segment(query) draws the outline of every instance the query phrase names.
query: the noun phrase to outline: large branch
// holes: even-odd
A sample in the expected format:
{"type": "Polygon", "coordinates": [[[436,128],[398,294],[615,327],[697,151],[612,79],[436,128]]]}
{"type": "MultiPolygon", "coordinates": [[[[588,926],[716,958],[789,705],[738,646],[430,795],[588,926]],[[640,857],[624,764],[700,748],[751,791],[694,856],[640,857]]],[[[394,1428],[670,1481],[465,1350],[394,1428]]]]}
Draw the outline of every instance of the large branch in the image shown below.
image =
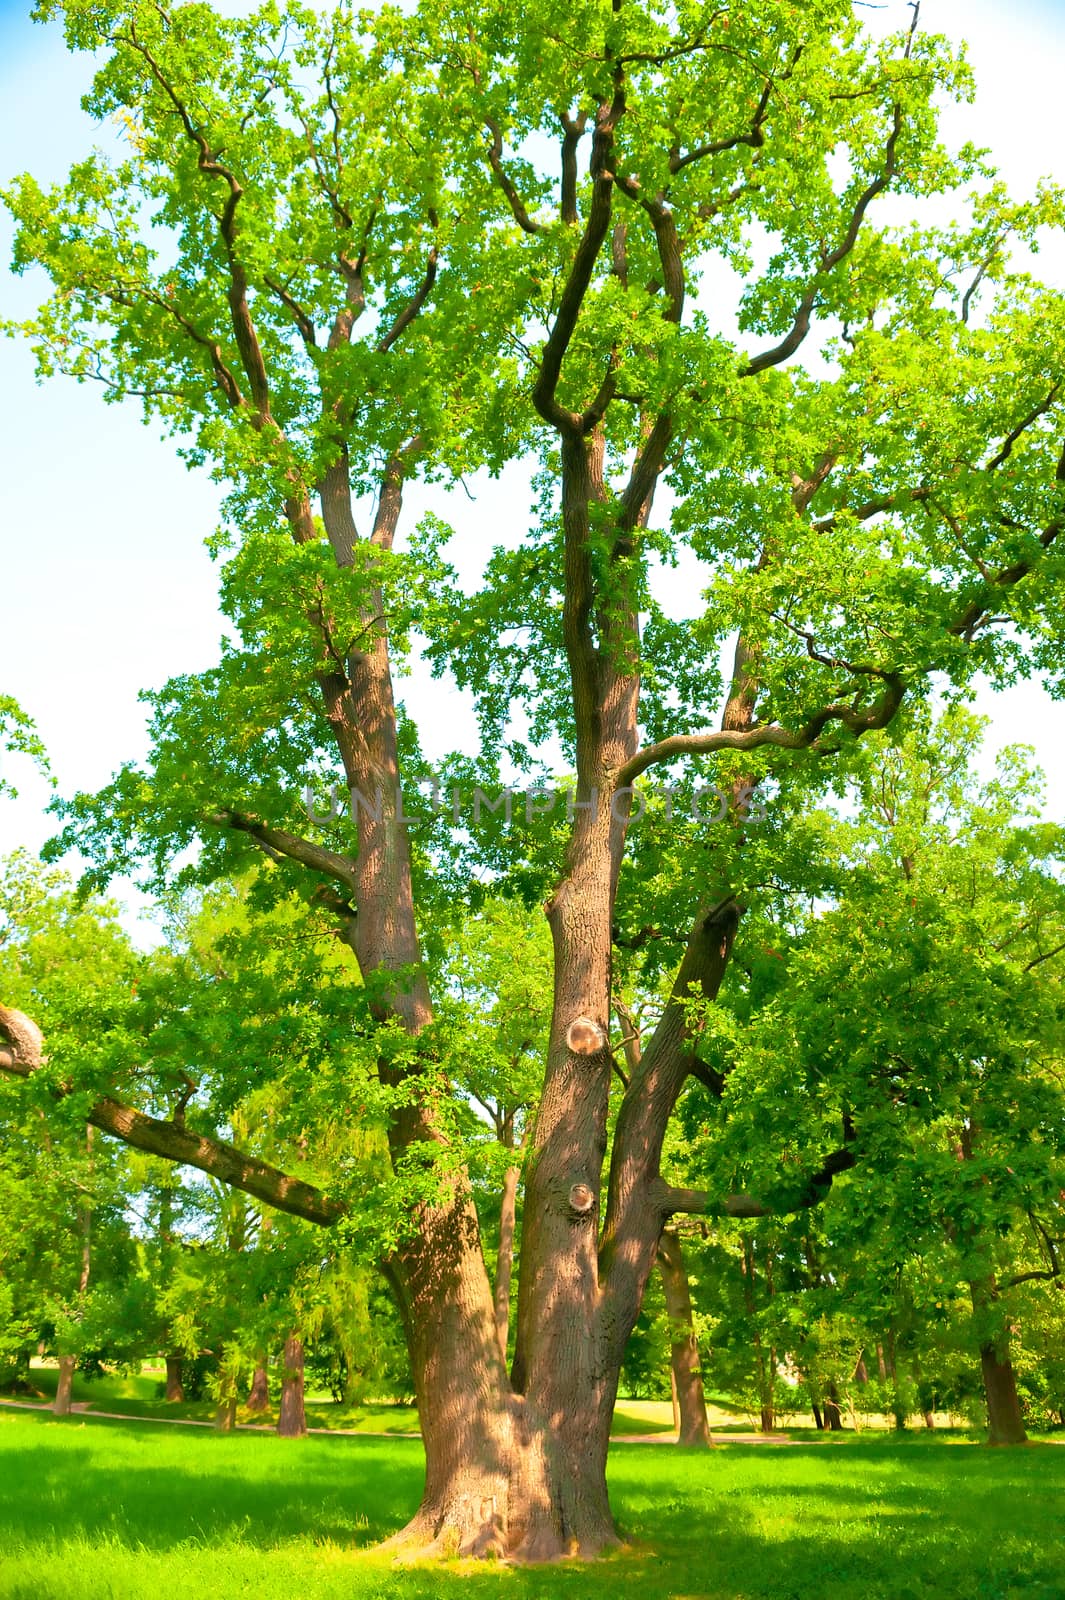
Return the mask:
{"type": "Polygon", "coordinates": [[[354,865],[349,859],[303,838],[271,826],[253,816],[226,808],[211,814],[207,820],[217,826],[227,827],[247,833],[272,851],[286,857],[334,879],[353,892],[357,889],[357,878],[354,865]]]}
{"type": "MultiPolygon", "coordinates": [[[[345,1208],[302,1179],[295,1178],[217,1138],[190,1130],[180,1122],[155,1119],[110,1096],[104,1096],[93,1105],[85,1118],[91,1125],[143,1151],[183,1165],[190,1165],[276,1208],[323,1226],[331,1226],[344,1214],[345,1208]]],[[[26,1015],[0,1004],[0,1072],[27,1079],[44,1063],[40,1029],[26,1015]]],[[[67,1091],[56,1090],[60,1098],[67,1091]]]]}
{"type": "Polygon", "coordinates": [[[880,698],[866,710],[858,710],[849,704],[835,703],[823,707],[798,729],[790,730],[773,723],[742,730],[723,729],[694,734],[673,735],[644,748],[619,770],[616,776],[616,788],[628,788],[649,767],[690,754],[706,754],[721,750],[748,751],[768,747],[796,750],[812,747],[829,723],[839,722],[856,735],[886,727],[897,712],[906,692],[906,683],[899,673],[877,670],[875,674],[883,679],[885,686],[880,698]]]}
{"type": "Polygon", "coordinates": [[[818,1205],[827,1195],[837,1175],[855,1167],[858,1159],[852,1149],[844,1147],[829,1154],[817,1170],[791,1185],[781,1185],[778,1194],[766,1202],[746,1193],[738,1193],[717,1201],[706,1191],[674,1187],[661,1180],[654,1186],[654,1197],[664,1219],[677,1213],[736,1218],[751,1218],[786,1215],[818,1205]]]}
{"type": "Polygon", "coordinates": [[[532,391],[533,402],[541,417],[563,434],[578,435],[584,431],[580,415],[560,406],[556,397],[563,362],[573,336],[600,251],[610,229],[614,180],[608,166],[617,125],[626,110],[624,88],[619,80],[612,102],[601,105],[597,114],[591,154],[592,197],[585,226],[563,289],[554,323],[542,353],[539,373],[532,391]]]}

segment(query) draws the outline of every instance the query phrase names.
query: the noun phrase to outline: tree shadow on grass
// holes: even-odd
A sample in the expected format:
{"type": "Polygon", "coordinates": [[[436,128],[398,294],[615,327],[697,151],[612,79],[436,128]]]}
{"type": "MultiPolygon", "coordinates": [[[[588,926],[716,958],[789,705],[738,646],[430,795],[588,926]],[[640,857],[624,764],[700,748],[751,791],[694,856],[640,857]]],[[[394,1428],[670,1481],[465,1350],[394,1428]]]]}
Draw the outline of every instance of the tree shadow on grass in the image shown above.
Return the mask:
{"type": "MultiPolygon", "coordinates": [[[[417,1442],[326,1438],[297,1443],[255,1436],[221,1437],[192,1430],[175,1440],[119,1423],[66,1424],[35,1417],[21,1427],[22,1446],[11,1451],[0,1427],[0,1547],[59,1556],[66,1541],[85,1540],[118,1552],[137,1575],[136,1595],[154,1595],[143,1561],[169,1557],[210,1577],[213,1553],[238,1544],[270,1593],[420,1600],[704,1600],[1061,1600],[1065,1590],[1061,1507],[1065,1500],[1065,1453],[1050,1446],[1019,1452],[881,1444],[837,1450],[814,1445],[773,1452],[733,1445],[710,1452],[618,1447],[611,1459],[612,1496],[628,1549],[602,1564],[499,1571],[461,1564],[395,1570],[379,1556],[352,1554],[394,1531],[416,1508],[422,1480],[423,1458],[417,1442]],[[299,1563],[298,1591],[276,1586],[299,1563]],[[335,1553],[319,1562],[314,1549],[329,1544],[335,1553]]],[[[215,1583],[210,1600],[228,1600],[229,1590],[215,1583]]]]}
{"type": "Polygon", "coordinates": [[[397,1512],[411,1514],[418,1502],[425,1469],[420,1442],[317,1438],[290,1442],[267,1435],[221,1435],[205,1430],[175,1430],[164,1440],[156,1429],[99,1420],[88,1423],[29,1416],[23,1425],[33,1429],[30,1446],[6,1459],[4,1431],[0,1431],[0,1550],[14,1537],[26,1542],[101,1536],[136,1549],[165,1550],[192,1538],[210,1545],[239,1537],[266,1549],[299,1539],[369,1545],[387,1536],[397,1526],[397,1512]]]}

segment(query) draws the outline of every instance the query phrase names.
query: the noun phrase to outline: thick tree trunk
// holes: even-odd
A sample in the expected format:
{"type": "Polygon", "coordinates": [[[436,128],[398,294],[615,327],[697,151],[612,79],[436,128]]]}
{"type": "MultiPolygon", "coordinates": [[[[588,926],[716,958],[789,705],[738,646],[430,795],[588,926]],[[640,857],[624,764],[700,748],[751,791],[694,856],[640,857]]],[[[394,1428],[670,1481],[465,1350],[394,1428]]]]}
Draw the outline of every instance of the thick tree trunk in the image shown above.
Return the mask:
{"type": "MultiPolygon", "coordinates": [[[[969,1282],[975,1328],[979,1339],[979,1351],[988,1417],[989,1445],[1025,1444],[1027,1440],[1010,1352],[1009,1331],[1003,1316],[997,1283],[993,1275],[969,1282]]],[[[971,1145],[966,1144],[966,1159],[971,1159],[971,1145]]]]}
{"type": "Polygon", "coordinates": [[[282,1360],[282,1382],[277,1427],[278,1436],[289,1438],[305,1437],[307,1433],[304,1392],[304,1350],[301,1337],[293,1332],[285,1341],[282,1360]]]}
{"type": "Polygon", "coordinates": [[[52,1408],[55,1415],[68,1415],[71,1409],[72,1389],[73,1379],[77,1364],[75,1355],[62,1355],[59,1360],[59,1373],[56,1393],[52,1408]]]}
{"type": "Polygon", "coordinates": [[[666,1227],[662,1232],[658,1253],[658,1264],[671,1331],[671,1373],[677,1420],[678,1445],[708,1447],[712,1445],[699,1360],[698,1343],[694,1332],[689,1284],[680,1239],[675,1227],[666,1227]]]}
{"type": "Polygon", "coordinates": [[[251,1412],[260,1413],[268,1409],[270,1403],[268,1373],[265,1360],[261,1360],[255,1367],[247,1401],[247,1409],[251,1412]]]}
{"type": "Polygon", "coordinates": [[[180,1403],[184,1401],[183,1372],[183,1359],[181,1355],[171,1354],[165,1357],[166,1369],[166,1381],[165,1398],[168,1403],[180,1403]]]}
{"type": "Polygon", "coordinates": [[[1001,1355],[993,1344],[983,1344],[980,1349],[981,1367],[986,1398],[989,1430],[988,1443],[992,1445],[1014,1445],[1027,1443],[1027,1437],[1016,1386],[1014,1369],[1008,1351],[1001,1355]]]}

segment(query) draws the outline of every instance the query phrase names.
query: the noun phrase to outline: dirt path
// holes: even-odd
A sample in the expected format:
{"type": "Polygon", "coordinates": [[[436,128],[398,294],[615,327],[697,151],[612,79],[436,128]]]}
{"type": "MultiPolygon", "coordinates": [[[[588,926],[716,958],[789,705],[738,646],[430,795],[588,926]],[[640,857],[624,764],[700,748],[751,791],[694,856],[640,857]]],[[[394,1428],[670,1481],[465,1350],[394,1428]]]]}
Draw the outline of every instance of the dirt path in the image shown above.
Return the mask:
{"type": "MultiPolygon", "coordinates": [[[[211,1420],[134,1415],[97,1410],[85,1402],[74,1402],[70,1412],[83,1420],[113,1420],[174,1426],[189,1426],[213,1429],[215,1424],[211,1420]]],[[[337,1428],[333,1429],[310,1427],[307,1432],[312,1435],[391,1439],[421,1439],[420,1431],[405,1433],[337,1428]]],[[[758,1433],[718,1433],[715,1444],[772,1445],[789,1445],[798,1442],[782,1434],[765,1435],[758,1433]]],[[[612,1443],[639,1444],[676,1444],[676,1434],[667,1433],[614,1436],[612,1443]]],[[[0,1400],[0,1407],[50,1413],[51,1405],[47,1402],[0,1400]]],[[[275,1432],[270,1424],[236,1424],[236,1431],[275,1432]]]]}

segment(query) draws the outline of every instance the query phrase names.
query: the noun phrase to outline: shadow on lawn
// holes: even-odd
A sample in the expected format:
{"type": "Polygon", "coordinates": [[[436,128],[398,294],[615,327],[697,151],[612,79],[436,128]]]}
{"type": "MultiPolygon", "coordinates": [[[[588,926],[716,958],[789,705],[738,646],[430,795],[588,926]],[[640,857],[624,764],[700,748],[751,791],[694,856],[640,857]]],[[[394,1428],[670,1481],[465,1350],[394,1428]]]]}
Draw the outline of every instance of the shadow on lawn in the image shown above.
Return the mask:
{"type": "MultiPolygon", "coordinates": [[[[603,1600],[630,1594],[646,1600],[934,1600],[1060,1600],[1064,1590],[1060,1514],[1065,1482],[1065,1452],[1046,1445],[1015,1453],[878,1441],[841,1450],[806,1444],[775,1452],[727,1445],[711,1453],[633,1446],[616,1448],[611,1459],[612,1494],[620,1526],[633,1548],[598,1567],[565,1564],[546,1571],[487,1571],[466,1566],[383,1570],[376,1560],[346,1564],[352,1595],[394,1595],[399,1600],[603,1600]]],[[[205,1550],[235,1540],[266,1554],[329,1541],[343,1549],[369,1545],[393,1531],[415,1507],[422,1482],[421,1447],[403,1440],[316,1439],[296,1446],[246,1435],[236,1439],[196,1433],[194,1455],[122,1424],[93,1423],[86,1431],[40,1419],[23,1454],[25,1482],[0,1477],[0,1551],[10,1539],[53,1548],[76,1536],[158,1554],[190,1542],[205,1550]],[[95,1440],[105,1430],[122,1438],[106,1456],[95,1440]]]]}
{"type": "Polygon", "coordinates": [[[162,1551],[191,1540],[210,1545],[238,1537],[265,1549],[300,1540],[366,1545],[384,1538],[397,1527],[397,1511],[416,1508],[423,1480],[423,1456],[418,1442],[316,1438],[312,1441],[279,1443],[273,1436],[222,1435],[206,1430],[180,1430],[182,1451],[156,1429],[100,1420],[87,1424],[30,1415],[36,1434],[26,1456],[26,1480],[13,1483],[7,1468],[0,1478],[0,1550],[13,1535],[27,1543],[103,1537],[132,1549],[162,1551]],[[101,1452],[103,1432],[122,1441],[113,1461],[101,1452]]]}

